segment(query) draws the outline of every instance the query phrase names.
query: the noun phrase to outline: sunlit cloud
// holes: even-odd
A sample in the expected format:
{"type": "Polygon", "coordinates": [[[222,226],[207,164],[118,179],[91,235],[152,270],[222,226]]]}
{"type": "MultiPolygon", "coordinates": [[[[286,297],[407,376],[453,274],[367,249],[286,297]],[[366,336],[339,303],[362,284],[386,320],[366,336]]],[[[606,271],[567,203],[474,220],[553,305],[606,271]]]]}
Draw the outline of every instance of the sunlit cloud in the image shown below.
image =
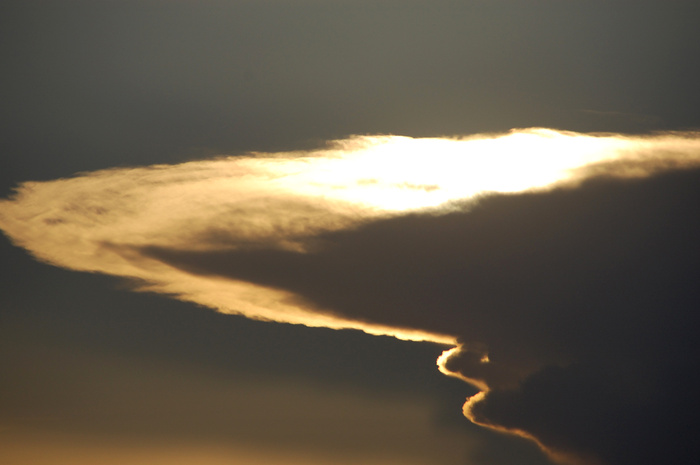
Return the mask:
{"type": "MultiPolygon", "coordinates": [[[[178,164],[102,170],[55,181],[22,183],[12,198],[0,201],[0,227],[12,241],[47,263],[75,270],[103,273],[130,279],[137,290],[161,293],[228,313],[258,319],[339,329],[352,327],[369,333],[454,345],[437,360],[441,372],[467,381],[483,391],[468,402],[464,413],[474,421],[541,440],[540,436],[514,424],[490,422],[489,391],[511,392],[547,367],[560,367],[591,355],[573,344],[561,350],[562,341],[540,337],[551,328],[538,328],[529,335],[520,335],[511,320],[507,330],[497,329],[504,321],[496,311],[489,317],[488,306],[495,303],[510,319],[509,305],[553,305],[525,278],[516,291],[524,300],[487,294],[503,292],[490,281],[484,281],[470,305],[440,306],[440,270],[431,270],[433,300],[410,302],[411,311],[401,311],[404,281],[391,284],[392,274],[364,276],[376,267],[371,255],[384,248],[352,252],[353,243],[332,257],[333,263],[303,259],[330,249],[329,239],[382,221],[420,216],[433,218],[467,214],[497,194],[534,194],[574,191],[591,179],[640,179],[663,172],[700,166],[700,134],[691,132],[635,136],[612,134],[584,134],[537,128],[457,138],[414,138],[395,136],[356,136],[315,150],[274,153],[255,153],[178,164]],[[319,290],[298,285],[305,279],[343,287],[343,281],[333,282],[333,273],[346,266],[356,288],[348,287],[344,307],[319,290]]],[[[459,271],[474,279],[500,279],[498,249],[491,256],[474,256],[473,270],[459,271]]],[[[451,257],[448,250],[437,250],[444,255],[432,262],[419,251],[398,249],[400,253],[421,257],[417,277],[399,277],[415,285],[424,269],[447,263],[457,269],[462,256],[451,257]]],[[[515,243],[509,251],[518,260],[538,255],[515,243]]],[[[556,275],[556,257],[541,263],[544,278],[556,275]]],[[[563,280],[557,292],[575,292],[578,284],[563,280]]],[[[445,240],[440,237],[429,237],[425,246],[445,240]]],[[[584,259],[581,269],[599,271],[584,259]]],[[[536,314],[513,322],[537,320],[536,314]]],[[[540,441],[548,447],[557,440],[540,441]]]]}
{"type": "Polygon", "coordinates": [[[333,309],[308,308],[286,291],[262,287],[254,283],[192,275],[138,253],[140,247],[164,247],[183,250],[228,250],[246,248],[277,248],[301,251],[314,245],[314,239],[323,233],[352,228],[374,219],[424,210],[435,214],[460,208],[488,193],[519,192],[575,183],[586,177],[585,169],[616,161],[636,162],[605,167],[613,175],[640,176],[671,164],[693,165],[699,162],[693,151],[700,145],[696,133],[664,134],[652,137],[628,137],[616,135],[588,135],[544,129],[526,129],[498,135],[479,135],[461,138],[414,138],[394,136],[361,136],[333,142],[326,148],[305,152],[259,153],[179,164],[103,170],[48,182],[24,182],[12,199],[0,202],[0,227],[17,244],[24,247],[41,260],[71,269],[109,274],[141,280],[140,289],[168,294],[228,313],[239,313],[252,318],[335,328],[357,328],[372,333],[450,343],[454,335],[426,334],[419,328],[389,328],[367,322],[352,321],[333,315],[333,309]]]}

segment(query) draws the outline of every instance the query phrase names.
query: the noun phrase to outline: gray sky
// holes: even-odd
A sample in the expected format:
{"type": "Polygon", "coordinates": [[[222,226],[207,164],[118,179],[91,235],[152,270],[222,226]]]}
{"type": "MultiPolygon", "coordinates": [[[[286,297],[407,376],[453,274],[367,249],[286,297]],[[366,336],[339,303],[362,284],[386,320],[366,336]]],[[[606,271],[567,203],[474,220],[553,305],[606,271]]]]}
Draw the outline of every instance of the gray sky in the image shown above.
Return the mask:
{"type": "MultiPolygon", "coordinates": [[[[324,147],[327,141],[355,135],[390,134],[413,137],[465,136],[532,127],[638,135],[699,129],[700,7],[695,1],[287,1],[9,1],[0,4],[0,123],[0,194],[6,198],[22,181],[51,180],[100,169],[179,163],[253,151],[275,152],[324,147]]],[[[235,240],[204,222],[189,237],[193,250],[146,242],[138,253],[189,274],[248,281],[293,293],[305,303],[344,317],[459,336],[474,347],[487,343],[496,370],[481,372],[472,348],[451,359],[450,371],[491,383],[493,395],[472,412],[476,421],[525,430],[553,449],[612,465],[631,463],[671,450],[664,463],[686,463],[682,448],[692,452],[686,404],[699,381],[690,373],[699,351],[693,336],[698,271],[697,170],[623,181],[591,179],[577,190],[488,198],[476,209],[438,217],[419,215],[370,219],[358,229],[322,231],[317,237],[328,246],[304,255],[268,250],[201,251],[194,246],[235,240]],[[646,444],[657,437],[658,447],[625,452],[626,444],[646,444]]],[[[159,295],[130,292],[131,281],[47,266],[3,238],[0,267],[0,449],[7,463],[139,463],[285,463],[537,465],[552,463],[531,442],[474,425],[461,415],[462,404],[476,389],[438,372],[434,361],[446,347],[360,333],[249,320],[159,295]]],[[[17,243],[35,253],[49,242],[49,231],[45,241],[17,243]]],[[[645,151],[663,159],[673,150],[652,145],[645,151]]],[[[595,173],[622,173],[613,163],[595,173]]],[[[696,158],[694,145],[682,153],[696,158]]]]}

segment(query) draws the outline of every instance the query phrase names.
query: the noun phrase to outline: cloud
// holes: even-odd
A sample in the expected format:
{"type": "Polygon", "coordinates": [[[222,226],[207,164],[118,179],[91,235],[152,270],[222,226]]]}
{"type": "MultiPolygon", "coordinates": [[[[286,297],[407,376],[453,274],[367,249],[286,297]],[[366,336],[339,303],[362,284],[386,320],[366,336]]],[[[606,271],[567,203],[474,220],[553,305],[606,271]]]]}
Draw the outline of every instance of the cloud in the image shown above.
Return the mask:
{"type": "Polygon", "coordinates": [[[0,202],[0,226],[13,241],[48,263],[79,270],[106,273],[138,280],[138,289],[168,294],[224,311],[256,318],[335,328],[352,328],[404,338],[458,344],[439,360],[441,371],[465,379],[483,390],[465,404],[465,414],[474,422],[534,438],[559,461],[622,464],[644,461],[679,463],[696,451],[690,443],[689,422],[696,412],[686,407],[699,384],[691,369],[700,354],[693,330],[700,274],[699,215],[700,139],[697,133],[669,133],[650,136],[590,135],[541,129],[454,139],[415,139],[393,136],[355,137],[315,151],[229,157],[170,166],[107,170],[49,182],[22,184],[13,199],[0,202]]]}

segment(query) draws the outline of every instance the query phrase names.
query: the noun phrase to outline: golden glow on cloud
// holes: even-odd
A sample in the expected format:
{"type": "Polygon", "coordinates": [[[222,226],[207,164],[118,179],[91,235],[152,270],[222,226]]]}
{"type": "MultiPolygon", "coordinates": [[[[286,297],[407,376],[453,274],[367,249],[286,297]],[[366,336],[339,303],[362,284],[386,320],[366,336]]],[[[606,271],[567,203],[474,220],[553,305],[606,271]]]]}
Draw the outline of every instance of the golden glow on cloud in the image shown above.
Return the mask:
{"type": "MultiPolygon", "coordinates": [[[[487,391],[489,388],[487,384],[481,380],[466,377],[460,373],[449,370],[446,366],[447,362],[450,357],[458,354],[463,349],[462,345],[458,345],[442,352],[442,353],[438,358],[436,363],[439,371],[447,376],[458,378],[466,382],[483,391],[487,391]]],[[[481,358],[485,357],[488,361],[488,356],[485,355],[481,358]]]]}
{"type": "Polygon", "coordinates": [[[670,167],[699,165],[700,138],[697,133],[674,133],[652,136],[588,135],[544,129],[525,129],[499,135],[477,135],[464,138],[414,138],[394,136],[360,136],[334,142],[326,148],[306,152],[262,153],[179,164],[103,170],[54,181],[22,183],[13,199],[0,201],[0,228],[16,243],[47,263],[72,269],[109,274],[139,280],[141,289],[171,295],[228,313],[242,314],[251,318],[334,328],[357,328],[373,334],[386,334],[406,339],[454,343],[453,335],[432,334],[417,328],[395,328],[335,316],[330,309],[311,308],[289,292],[240,281],[187,273],[139,253],[139,247],[164,247],[179,250],[231,250],[245,248],[279,248],[303,253],[312,239],[322,233],[356,227],[366,221],[428,209],[433,214],[465,207],[469,200],[491,192],[517,192],[575,184],[589,175],[639,176],[670,167]]]}

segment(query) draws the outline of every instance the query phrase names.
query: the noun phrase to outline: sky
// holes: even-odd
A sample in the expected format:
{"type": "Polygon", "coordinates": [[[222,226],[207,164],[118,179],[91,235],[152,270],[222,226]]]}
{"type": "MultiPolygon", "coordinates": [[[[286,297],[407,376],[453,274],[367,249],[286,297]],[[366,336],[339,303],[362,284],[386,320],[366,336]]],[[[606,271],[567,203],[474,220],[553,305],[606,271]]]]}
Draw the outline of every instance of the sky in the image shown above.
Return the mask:
{"type": "Polygon", "coordinates": [[[1,100],[0,118],[0,462],[13,465],[112,463],[156,464],[601,465],[691,462],[700,452],[695,432],[700,288],[700,93],[700,6],[690,1],[519,1],[268,0],[8,1],[0,5],[1,100]]]}

